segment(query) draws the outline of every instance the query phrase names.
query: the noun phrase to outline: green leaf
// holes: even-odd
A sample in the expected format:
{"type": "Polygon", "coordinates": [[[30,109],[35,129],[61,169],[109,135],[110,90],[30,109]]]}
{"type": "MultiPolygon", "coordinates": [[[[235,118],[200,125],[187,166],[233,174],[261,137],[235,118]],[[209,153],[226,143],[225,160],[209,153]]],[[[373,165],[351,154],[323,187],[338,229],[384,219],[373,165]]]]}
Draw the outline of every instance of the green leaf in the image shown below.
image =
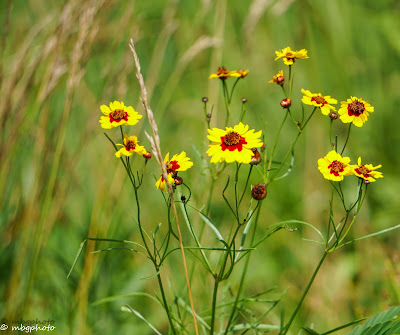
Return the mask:
{"type": "Polygon", "coordinates": [[[305,333],[306,331],[306,334],[311,335],[321,335],[321,334],[312,329],[308,327],[302,327],[302,329],[305,333]]]}
{"type": "Polygon", "coordinates": [[[399,334],[400,328],[400,306],[394,306],[384,312],[377,314],[370,318],[368,318],[364,325],[359,326],[355,327],[349,335],[395,335],[399,334]]]}
{"type": "Polygon", "coordinates": [[[150,322],[143,317],[140,313],[133,309],[128,305],[120,307],[122,308],[120,309],[125,312],[129,312],[135,315],[140,319],[144,321],[157,335],[162,335],[150,322]]]}

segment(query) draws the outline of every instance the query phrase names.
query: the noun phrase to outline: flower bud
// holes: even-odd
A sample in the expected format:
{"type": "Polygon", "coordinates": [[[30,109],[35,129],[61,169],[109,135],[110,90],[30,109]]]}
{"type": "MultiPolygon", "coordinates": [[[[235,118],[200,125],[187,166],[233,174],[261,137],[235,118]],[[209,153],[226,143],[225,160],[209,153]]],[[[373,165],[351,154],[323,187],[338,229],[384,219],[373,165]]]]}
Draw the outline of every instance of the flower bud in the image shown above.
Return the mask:
{"type": "Polygon", "coordinates": [[[365,179],[363,180],[364,184],[368,185],[369,183],[370,185],[370,181],[365,179]]]}
{"type": "Polygon", "coordinates": [[[186,201],[186,197],[182,195],[181,198],[181,200],[184,204],[186,201]]]}
{"type": "Polygon", "coordinates": [[[332,120],[336,120],[338,118],[338,114],[337,113],[332,111],[333,112],[330,112],[329,116],[332,120]]]}
{"type": "Polygon", "coordinates": [[[175,176],[174,179],[174,184],[177,185],[181,185],[183,183],[183,179],[179,176],[175,176]]]}
{"type": "Polygon", "coordinates": [[[257,200],[263,200],[267,195],[267,191],[265,185],[266,184],[257,184],[253,186],[252,185],[251,193],[253,198],[257,200]]]}
{"type": "Polygon", "coordinates": [[[143,157],[147,160],[151,158],[152,156],[150,152],[145,152],[147,153],[143,154],[143,157]]]}
{"type": "Polygon", "coordinates": [[[277,76],[275,81],[276,81],[277,84],[282,86],[283,85],[285,80],[284,76],[277,76]]]}
{"type": "Polygon", "coordinates": [[[207,103],[208,101],[208,97],[203,97],[202,100],[202,102],[207,103]]]}
{"type": "Polygon", "coordinates": [[[211,116],[213,116],[209,113],[210,114],[207,114],[206,120],[208,123],[211,119],[211,116]]]}
{"type": "Polygon", "coordinates": [[[284,108],[289,108],[291,105],[291,99],[289,98],[285,98],[287,99],[283,99],[280,103],[280,105],[284,108]]]}
{"type": "Polygon", "coordinates": [[[253,156],[252,156],[250,164],[253,165],[258,165],[261,161],[262,159],[260,154],[257,149],[258,148],[252,148],[253,156]]]}
{"type": "Polygon", "coordinates": [[[246,103],[248,100],[245,98],[243,98],[241,99],[242,103],[246,103]]]}

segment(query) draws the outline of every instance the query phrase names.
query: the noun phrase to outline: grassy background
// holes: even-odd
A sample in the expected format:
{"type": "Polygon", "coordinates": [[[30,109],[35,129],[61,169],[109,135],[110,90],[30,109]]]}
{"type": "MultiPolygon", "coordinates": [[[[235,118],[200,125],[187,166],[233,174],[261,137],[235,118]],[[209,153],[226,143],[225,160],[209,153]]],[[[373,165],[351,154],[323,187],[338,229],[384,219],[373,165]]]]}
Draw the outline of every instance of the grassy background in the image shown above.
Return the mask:
{"type": "MultiPolygon", "coordinates": [[[[89,243],[70,279],[65,279],[80,244],[86,236],[138,240],[138,230],[132,219],[132,194],[123,171],[99,125],[100,105],[120,99],[143,114],[132,56],[128,46],[129,39],[134,38],[159,129],[164,152],[187,152],[196,164],[184,177],[196,192],[192,202],[198,207],[203,206],[209,182],[201,159],[195,155],[192,144],[204,152],[207,144],[201,98],[206,95],[215,106],[212,125],[221,127],[225,116],[217,80],[208,80],[208,75],[222,65],[232,69],[250,69],[250,74],[238,87],[235,98],[248,97],[247,122],[254,128],[266,121],[266,143],[270,145],[282,116],[280,104],[282,94],[278,87],[266,83],[283,65],[274,61],[274,51],[286,47],[309,50],[310,60],[296,62],[295,106],[300,107],[300,88],[331,95],[341,101],[352,95],[363,98],[375,106],[375,112],[363,128],[353,130],[348,152],[354,162],[360,154],[367,161],[383,165],[384,178],[370,188],[365,207],[353,231],[355,237],[399,224],[399,136],[400,39],[400,5],[396,0],[372,1],[319,0],[189,1],[167,0],[137,1],[87,1],[3,0],[0,4],[1,39],[0,160],[0,227],[1,245],[0,272],[0,316],[10,319],[54,319],[58,334],[109,334],[113,333],[152,334],[143,322],[119,310],[127,302],[165,333],[167,328],[165,313],[155,304],[143,297],[127,298],[99,305],[91,303],[108,296],[142,291],[157,294],[156,280],[139,280],[152,274],[153,269],[144,258],[122,251],[94,254],[89,252],[110,245],[89,243]]],[[[400,302],[398,231],[341,249],[324,264],[297,320],[296,326],[315,324],[316,330],[326,330],[360,317],[373,314],[400,302]]],[[[317,170],[315,161],[329,151],[328,122],[317,114],[297,146],[295,171],[287,178],[272,185],[262,211],[261,230],[278,221],[294,218],[307,221],[322,229],[326,224],[330,187],[317,170]]],[[[294,233],[280,232],[253,253],[247,286],[250,294],[277,285],[279,292],[289,288],[284,302],[267,321],[279,323],[280,307],[290,314],[321,253],[321,248],[301,238],[313,236],[306,230],[294,233]]],[[[145,180],[144,220],[147,231],[153,231],[159,222],[165,223],[165,213],[152,210],[162,205],[162,199],[153,186],[153,179],[149,174],[145,180]]],[[[185,292],[184,283],[176,274],[182,271],[177,255],[163,271],[169,299],[173,297],[171,292],[185,292]]],[[[195,299],[200,312],[210,307],[212,278],[194,284],[195,299]]],[[[222,231],[227,227],[226,210],[219,195],[225,181],[217,183],[212,214],[222,231]]],[[[281,142],[281,156],[295,134],[289,123],[281,142]]],[[[142,131],[151,129],[143,119],[137,127],[141,143],[149,146],[142,131]]],[[[158,168],[154,159],[148,169],[158,175],[158,168]]],[[[344,128],[338,125],[337,133],[343,136],[344,128]]],[[[234,279],[231,283],[234,290],[238,284],[234,279]]],[[[222,294],[230,298],[228,288],[222,294]]]]}

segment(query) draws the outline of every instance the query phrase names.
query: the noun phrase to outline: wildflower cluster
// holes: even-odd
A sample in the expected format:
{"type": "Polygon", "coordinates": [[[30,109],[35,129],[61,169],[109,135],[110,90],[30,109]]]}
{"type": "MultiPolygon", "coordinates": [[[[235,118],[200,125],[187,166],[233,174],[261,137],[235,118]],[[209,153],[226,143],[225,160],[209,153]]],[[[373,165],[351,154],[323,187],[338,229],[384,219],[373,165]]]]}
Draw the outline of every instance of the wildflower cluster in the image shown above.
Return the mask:
{"type": "MultiPolygon", "coordinates": [[[[139,142],[137,133],[133,135],[125,132],[124,127],[136,125],[142,116],[131,107],[118,100],[99,107],[103,114],[99,121],[103,129],[120,128],[121,143],[116,143],[106,134],[115,149],[115,156],[121,160],[134,189],[137,208],[137,218],[142,244],[135,243],[148,253],[146,257],[152,261],[160,290],[162,302],[173,334],[188,333],[186,322],[169,307],[160,273],[165,259],[178,247],[172,246],[173,237],[178,241],[182,255],[195,329],[198,334],[196,315],[190,289],[190,280],[187,271],[184,249],[189,249],[204,266],[214,284],[209,317],[202,320],[210,335],[235,332],[234,324],[242,313],[243,285],[251,253],[257,245],[280,229],[289,227],[285,224],[275,225],[259,243],[254,243],[262,204],[268,193],[267,189],[270,184],[289,175],[294,165],[296,145],[318,107],[324,116],[329,116],[330,126],[329,138],[331,147],[327,155],[318,160],[318,168],[324,178],[332,182],[332,195],[326,239],[322,233],[324,253],[319,264],[296,307],[285,324],[283,319],[278,327],[280,335],[286,335],[322,263],[327,255],[341,246],[360,210],[366,193],[366,185],[384,176],[378,170],[382,165],[362,164],[360,156],[356,164],[350,164],[350,158],[342,156],[349,140],[351,125],[362,127],[375,108],[361,98],[353,97],[342,102],[338,112],[334,106],[339,102],[330,96],[302,89],[302,103],[313,107],[313,111],[305,111],[303,106],[301,114],[295,112],[296,103],[292,101],[293,69],[296,60],[309,58],[307,49],[295,51],[288,47],[275,52],[277,60],[282,59],[289,71],[280,70],[269,82],[278,85],[283,90],[284,96],[280,103],[283,116],[275,138],[270,144],[265,129],[255,129],[244,121],[247,109],[247,98],[241,98],[240,113],[231,107],[235,89],[240,80],[248,76],[249,70],[229,70],[223,66],[210,75],[209,79],[219,78],[222,88],[225,113],[225,124],[210,127],[214,108],[209,109],[207,96],[202,98],[205,119],[204,136],[208,139],[207,148],[197,149],[206,166],[203,172],[210,180],[208,201],[200,210],[189,204],[192,191],[179,174],[193,167],[194,163],[185,151],[171,155],[168,151],[163,160],[158,146],[152,142],[153,153],[160,164],[162,172],[155,177],[155,186],[163,197],[167,210],[167,228],[162,237],[156,237],[160,225],[149,235],[141,220],[138,190],[142,184],[146,166],[152,155],[139,142]],[[218,229],[224,224],[216,224],[211,208],[215,183],[222,177],[225,170],[226,172],[222,197],[232,218],[228,236],[218,229]],[[234,268],[241,259],[245,259],[241,282],[234,302],[230,304],[218,304],[218,291],[223,282],[229,279],[234,268]],[[204,221],[201,231],[207,226],[217,237],[218,246],[204,247],[192,224],[190,209],[195,209],[204,221]],[[340,183],[347,175],[359,178],[356,201],[347,206],[340,183]],[[184,245],[181,235],[174,201],[180,202],[182,213],[196,246],[184,245]],[[338,154],[338,140],[332,142],[332,129],[334,121],[339,118],[344,123],[349,123],[347,137],[338,154]],[[278,147],[281,131],[287,120],[297,132],[290,145],[280,153],[278,147]],[[343,218],[337,223],[333,211],[333,189],[337,192],[345,211],[343,218]],[[220,315],[225,331],[215,331],[216,320],[220,315]],[[141,170],[132,162],[136,156],[144,157],[141,170]],[[218,262],[210,261],[208,252],[219,253],[218,262]],[[250,243],[246,238],[251,229],[252,236],[250,243]],[[171,221],[176,222],[176,232],[172,228],[171,221]],[[356,213],[349,219],[350,213],[354,208],[356,213]],[[256,177],[251,173],[255,170],[259,173],[256,177]],[[174,220],[169,216],[174,211],[174,220]],[[223,318],[230,314],[229,321],[223,318]],[[237,78],[233,82],[228,78],[237,78]],[[225,310],[219,313],[218,308],[225,310]]],[[[238,326],[244,333],[256,326],[245,323],[238,326]]],[[[136,63],[140,76],[140,67],[136,63]]]]}

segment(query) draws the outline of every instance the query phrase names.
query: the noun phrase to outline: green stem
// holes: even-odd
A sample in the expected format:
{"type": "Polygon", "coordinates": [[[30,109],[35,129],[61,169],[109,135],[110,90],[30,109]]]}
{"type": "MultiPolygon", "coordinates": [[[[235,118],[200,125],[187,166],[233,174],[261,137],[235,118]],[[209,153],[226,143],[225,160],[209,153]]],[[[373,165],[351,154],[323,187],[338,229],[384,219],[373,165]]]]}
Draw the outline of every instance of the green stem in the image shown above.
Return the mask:
{"type": "MultiPolygon", "coordinates": [[[[273,158],[275,151],[279,138],[281,131],[286,120],[288,115],[288,111],[287,111],[278,130],[271,152],[269,159],[267,175],[266,174],[266,178],[268,181],[273,158]]],[[[264,165],[266,163],[265,161],[264,165]]]]}
{"type": "Polygon", "coordinates": [[[239,205],[238,205],[239,207],[241,203],[244,196],[246,192],[250,176],[252,172],[253,166],[254,165],[250,165],[249,173],[248,174],[245,185],[242,195],[239,201],[239,205]]]}
{"type": "Polygon", "coordinates": [[[316,110],[317,106],[316,108],[315,106],[312,112],[309,117],[304,124],[303,126],[302,124],[301,130],[304,130],[305,127],[310,120],[314,114],[316,110]]]}
{"type": "Polygon", "coordinates": [[[352,124],[351,122],[349,125],[347,136],[345,143],[341,152],[341,156],[342,155],[347,145],[349,138],[352,124]]]}
{"type": "MultiPolygon", "coordinates": [[[[175,328],[174,324],[173,324],[172,320],[168,306],[166,299],[162,282],[160,274],[158,273],[157,277],[162,297],[165,310],[167,314],[168,319],[171,326],[172,331],[174,335],[177,334],[175,328]]],[[[157,273],[159,270],[157,266],[155,265],[157,273]]]]}
{"type": "Polygon", "coordinates": [[[311,287],[316,276],[318,272],[328,253],[329,252],[325,251],[324,252],[312,276],[308,284],[299,301],[297,305],[288,322],[280,332],[279,335],[286,335],[299,310],[308,292],[311,287]]]}
{"type": "Polygon", "coordinates": [[[212,310],[211,320],[210,331],[210,335],[214,335],[214,329],[215,317],[216,305],[218,288],[219,284],[219,280],[218,277],[215,277],[214,287],[213,291],[212,310]]]}

